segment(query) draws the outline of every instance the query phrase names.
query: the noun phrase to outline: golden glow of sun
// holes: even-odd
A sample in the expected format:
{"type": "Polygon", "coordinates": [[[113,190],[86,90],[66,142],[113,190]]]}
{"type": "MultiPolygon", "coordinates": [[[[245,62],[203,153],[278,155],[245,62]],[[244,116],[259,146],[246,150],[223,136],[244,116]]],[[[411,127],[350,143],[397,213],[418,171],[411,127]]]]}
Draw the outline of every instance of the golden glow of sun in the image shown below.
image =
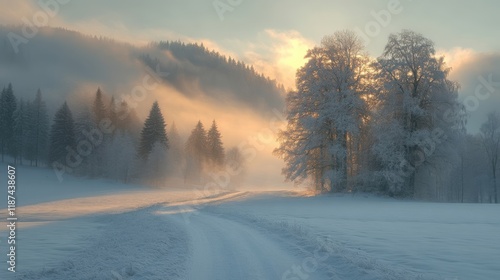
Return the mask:
{"type": "Polygon", "coordinates": [[[304,58],[308,50],[314,46],[314,42],[309,40],[296,31],[280,31],[269,29],[260,34],[262,42],[255,44],[255,50],[246,52],[246,60],[255,67],[256,70],[276,80],[285,86],[285,88],[290,89],[295,87],[295,76],[297,69],[303,66],[306,61],[304,58]],[[255,51],[261,49],[265,49],[265,53],[255,51]]]}

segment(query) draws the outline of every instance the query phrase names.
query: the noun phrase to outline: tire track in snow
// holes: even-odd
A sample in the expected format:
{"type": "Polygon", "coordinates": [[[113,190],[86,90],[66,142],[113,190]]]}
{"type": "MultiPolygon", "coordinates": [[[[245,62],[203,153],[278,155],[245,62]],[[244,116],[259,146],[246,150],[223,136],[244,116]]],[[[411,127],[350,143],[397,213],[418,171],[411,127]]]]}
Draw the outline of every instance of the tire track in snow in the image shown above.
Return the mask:
{"type": "MultiPolygon", "coordinates": [[[[192,280],[211,279],[282,279],[284,273],[294,264],[301,263],[302,259],[294,254],[284,243],[280,243],[248,225],[231,220],[222,218],[203,211],[192,216],[189,223],[185,223],[185,227],[190,240],[190,257],[186,279],[192,280]]],[[[311,279],[328,279],[318,271],[317,273],[310,275],[311,279]]],[[[180,222],[184,221],[181,216],[171,216],[180,222]]]]}

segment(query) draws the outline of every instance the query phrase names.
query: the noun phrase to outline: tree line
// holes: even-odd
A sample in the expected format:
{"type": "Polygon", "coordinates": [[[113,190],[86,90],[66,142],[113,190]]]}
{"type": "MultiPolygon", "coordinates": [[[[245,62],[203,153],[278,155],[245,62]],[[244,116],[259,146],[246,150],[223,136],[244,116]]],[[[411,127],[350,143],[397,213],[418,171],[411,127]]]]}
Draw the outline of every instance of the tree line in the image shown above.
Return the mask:
{"type": "Polygon", "coordinates": [[[0,96],[0,149],[2,161],[4,161],[5,155],[9,155],[22,164],[24,160],[32,166],[36,166],[45,161],[48,155],[47,153],[49,122],[46,105],[42,98],[41,90],[37,91],[35,98],[31,101],[27,101],[22,99],[17,100],[14,94],[12,85],[10,84],[3,89],[0,96]]]}
{"type": "Polygon", "coordinates": [[[296,82],[297,90],[288,93],[286,98],[287,128],[279,132],[279,146],[274,153],[283,159],[286,165],[283,172],[287,180],[297,182],[307,181],[317,192],[351,192],[360,191],[381,193],[399,197],[413,197],[433,200],[464,201],[464,189],[468,189],[467,201],[481,201],[484,195],[493,201],[497,202],[496,181],[498,154],[500,144],[500,126],[492,113],[481,130],[481,134],[475,137],[466,135],[466,110],[458,100],[458,84],[448,79],[450,69],[444,64],[444,58],[436,56],[433,42],[418,33],[408,30],[390,35],[382,55],[374,60],[366,52],[361,41],[353,32],[346,30],[324,38],[320,45],[308,51],[306,64],[297,71],[296,82]],[[464,164],[459,164],[464,156],[463,149],[472,149],[469,138],[479,140],[491,166],[479,173],[494,179],[488,185],[486,194],[479,192],[473,181],[466,185],[466,177],[457,182],[457,173],[464,172],[464,164]]]}
{"type": "Polygon", "coordinates": [[[138,181],[160,186],[164,185],[165,180],[174,177],[182,178],[185,183],[200,184],[208,179],[210,172],[216,172],[224,168],[227,164],[243,166],[243,158],[237,148],[232,148],[226,153],[218,126],[214,119],[210,127],[207,132],[200,120],[184,143],[174,122],[167,133],[167,126],[158,102],[154,102],[147,118],[142,125],[134,109],[129,107],[126,101],[119,102],[97,90],[92,102],[83,105],[76,116],[65,101],[56,112],[50,125],[48,112],[39,89],[33,101],[16,100],[11,83],[1,93],[0,102],[0,143],[2,162],[8,155],[16,163],[52,167],[61,180],[66,173],[95,178],[108,178],[125,182],[138,181]]]}

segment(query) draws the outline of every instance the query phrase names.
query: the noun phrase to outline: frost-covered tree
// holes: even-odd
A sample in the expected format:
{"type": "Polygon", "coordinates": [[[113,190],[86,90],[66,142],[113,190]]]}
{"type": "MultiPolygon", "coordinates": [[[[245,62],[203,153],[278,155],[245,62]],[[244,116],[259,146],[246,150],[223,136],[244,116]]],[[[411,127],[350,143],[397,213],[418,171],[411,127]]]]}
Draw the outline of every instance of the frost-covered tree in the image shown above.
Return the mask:
{"type": "Polygon", "coordinates": [[[207,134],[207,153],[208,159],[210,163],[213,167],[219,168],[223,166],[225,157],[223,144],[221,139],[221,135],[218,129],[216,122],[214,120],[210,129],[207,134]]]}
{"type": "Polygon", "coordinates": [[[147,159],[151,152],[154,146],[157,142],[164,146],[168,150],[169,144],[166,132],[166,125],[163,116],[159,107],[158,102],[155,101],[153,104],[148,117],[145,122],[142,130],[139,144],[138,153],[139,157],[143,159],[147,159]]]}
{"type": "Polygon", "coordinates": [[[489,168],[491,171],[492,179],[493,199],[494,203],[498,203],[498,184],[497,180],[498,172],[498,164],[500,160],[500,117],[499,113],[495,112],[490,112],[487,117],[487,121],[481,126],[481,138],[484,149],[486,151],[489,168]]]}
{"type": "Polygon", "coordinates": [[[54,117],[53,123],[51,127],[50,135],[49,148],[49,162],[53,164],[54,162],[59,161],[64,161],[69,149],[75,149],[76,144],[75,129],[75,124],[73,119],[72,112],[65,101],[64,104],[59,108],[54,117]]]}
{"type": "Polygon", "coordinates": [[[14,153],[14,147],[13,138],[15,122],[14,117],[14,113],[16,110],[17,104],[16,97],[14,96],[12,84],[9,83],[8,87],[3,89],[0,96],[0,150],[2,157],[2,163],[4,160],[4,154],[13,155],[14,153]]]}
{"type": "Polygon", "coordinates": [[[461,108],[457,101],[457,84],[448,80],[449,69],[444,66],[443,58],[436,58],[433,43],[428,39],[419,34],[412,31],[406,30],[398,34],[391,34],[383,54],[376,63],[378,78],[382,85],[376,93],[377,97],[381,104],[375,117],[377,121],[375,130],[376,140],[373,150],[381,164],[381,174],[385,181],[389,192],[393,194],[412,197],[417,192],[423,191],[418,187],[431,186],[432,190],[425,190],[424,197],[429,192],[434,192],[433,197],[439,197],[440,187],[449,184],[444,180],[449,179],[452,165],[457,155],[453,148],[455,136],[462,125],[462,121],[460,112],[461,108]]]}
{"type": "Polygon", "coordinates": [[[364,53],[364,48],[359,38],[352,32],[346,30],[324,38],[321,46],[309,50],[306,57],[308,61],[297,73],[297,91],[290,92],[286,98],[288,127],[279,133],[280,146],[274,153],[284,159],[286,167],[282,170],[288,180],[297,181],[307,178],[312,180],[317,190],[343,191],[348,189],[349,178],[353,175],[356,158],[357,145],[355,141],[359,134],[362,123],[367,111],[365,101],[362,97],[367,93],[369,70],[368,56],[364,53]]]}

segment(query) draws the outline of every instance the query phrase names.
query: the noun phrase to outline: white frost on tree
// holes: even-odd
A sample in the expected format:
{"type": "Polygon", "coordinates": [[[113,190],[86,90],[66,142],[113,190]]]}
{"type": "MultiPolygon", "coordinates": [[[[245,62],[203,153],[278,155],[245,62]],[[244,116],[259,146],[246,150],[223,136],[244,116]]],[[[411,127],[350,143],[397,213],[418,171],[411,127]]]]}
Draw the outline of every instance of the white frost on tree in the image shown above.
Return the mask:
{"type": "Polygon", "coordinates": [[[463,125],[460,112],[461,108],[457,101],[457,84],[446,79],[450,70],[444,66],[443,58],[436,58],[432,41],[412,31],[406,30],[398,34],[391,34],[383,54],[376,63],[377,73],[377,79],[382,85],[376,93],[380,103],[376,116],[375,131],[376,142],[373,148],[374,153],[382,165],[380,173],[385,180],[390,192],[397,195],[412,196],[423,187],[435,189],[434,192],[439,192],[439,185],[448,183],[441,181],[443,176],[452,171],[452,164],[448,164],[458,154],[449,148],[455,144],[456,132],[460,130],[463,125]]]}
{"type": "Polygon", "coordinates": [[[350,178],[353,173],[350,169],[354,166],[356,145],[355,141],[366,113],[366,104],[362,96],[367,93],[368,86],[366,82],[370,74],[368,70],[368,59],[361,41],[351,31],[343,31],[324,38],[321,46],[309,50],[306,57],[308,61],[297,73],[297,91],[290,92],[287,97],[287,115],[288,123],[287,128],[279,133],[280,146],[275,150],[276,154],[285,160],[286,166],[283,171],[287,179],[291,181],[300,181],[306,178],[311,179],[317,191],[348,191],[350,178]]]}

